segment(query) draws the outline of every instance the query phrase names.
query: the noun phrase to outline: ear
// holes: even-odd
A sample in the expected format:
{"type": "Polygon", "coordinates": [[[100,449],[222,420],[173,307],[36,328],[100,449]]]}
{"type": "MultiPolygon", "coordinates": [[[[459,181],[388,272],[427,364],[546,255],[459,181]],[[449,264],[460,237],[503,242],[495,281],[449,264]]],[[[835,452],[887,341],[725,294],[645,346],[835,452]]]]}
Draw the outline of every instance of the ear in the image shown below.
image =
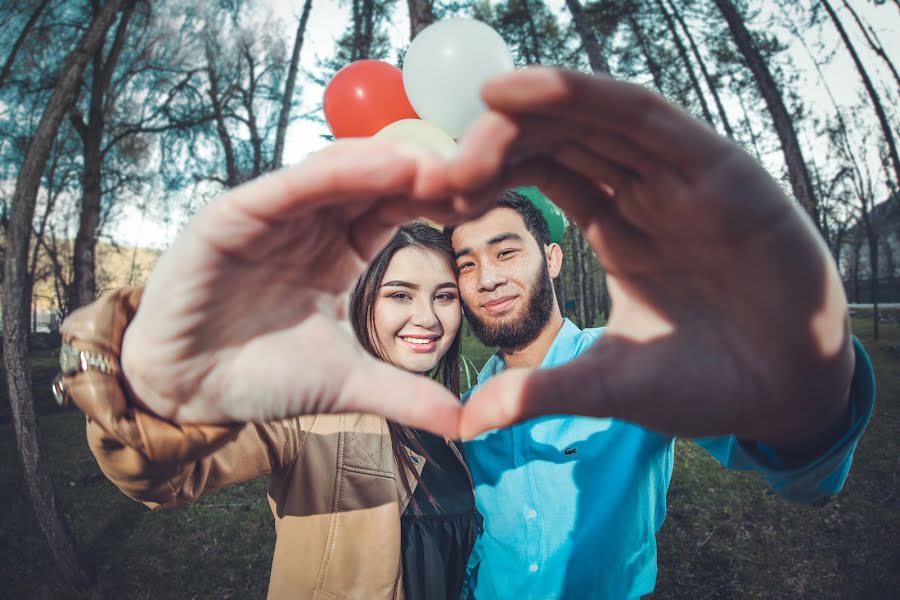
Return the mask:
{"type": "Polygon", "coordinates": [[[552,243],[545,247],[545,253],[547,260],[548,269],[551,279],[556,279],[560,273],[562,267],[563,255],[561,247],[557,243],[552,243]]]}

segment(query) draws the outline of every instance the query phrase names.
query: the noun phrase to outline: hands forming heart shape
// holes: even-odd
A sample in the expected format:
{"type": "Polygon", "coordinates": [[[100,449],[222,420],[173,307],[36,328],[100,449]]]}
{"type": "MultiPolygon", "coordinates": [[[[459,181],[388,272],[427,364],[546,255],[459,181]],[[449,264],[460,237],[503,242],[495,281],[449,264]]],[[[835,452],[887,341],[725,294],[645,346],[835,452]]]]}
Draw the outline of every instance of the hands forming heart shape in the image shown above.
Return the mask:
{"type": "Polygon", "coordinates": [[[379,140],[342,140],[293,167],[231,190],[202,210],[159,261],[123,343],[122,366],[131,388],[147,407],[164,417],[183,422],[262,421],[320,412],[368,412],[457,439],[543,414],[560,413],[619,418],[676,436],[733,435],[773,443],[810,437],[845,408],[854,363],[846,301],[836,267],[811,222],[752,157],[646,88],[606,78],[537,67],[505,75],[487,84],[482,92],[489,109],[464,135],[457,156],[447,162],[404,143],[379,140]],[[359,347],[348,324],[346,309],[349,288],[399,224],[422,215],[446,223],[459,223],[492,209],[498,191],[520,185],[538,185],[581,227],[608,273],[613,309],[605,335],[576,361],[554,369],[506,372],[485,384],[464,407],[441,385],[374,359],[359,347]]]}

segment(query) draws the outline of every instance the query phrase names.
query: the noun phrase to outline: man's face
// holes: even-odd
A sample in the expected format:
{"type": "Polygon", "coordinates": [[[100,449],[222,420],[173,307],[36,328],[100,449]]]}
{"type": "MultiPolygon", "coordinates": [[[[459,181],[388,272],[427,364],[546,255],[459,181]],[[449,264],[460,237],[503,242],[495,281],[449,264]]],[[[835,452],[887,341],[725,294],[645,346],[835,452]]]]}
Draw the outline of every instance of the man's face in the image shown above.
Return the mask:
{"type": "Polygon", "coordinates": [[[479,339],[487,345],[505,348],[517,348],[526,345],[535,339],[549,321],[555,306],[555,302],[546,253],[528,230],[521,216],[513,209],[502,207],[494,209],[478,219],[459,226],[453,230],[452,242],[459,271],[459,289],[468,320],[479,339]]]}

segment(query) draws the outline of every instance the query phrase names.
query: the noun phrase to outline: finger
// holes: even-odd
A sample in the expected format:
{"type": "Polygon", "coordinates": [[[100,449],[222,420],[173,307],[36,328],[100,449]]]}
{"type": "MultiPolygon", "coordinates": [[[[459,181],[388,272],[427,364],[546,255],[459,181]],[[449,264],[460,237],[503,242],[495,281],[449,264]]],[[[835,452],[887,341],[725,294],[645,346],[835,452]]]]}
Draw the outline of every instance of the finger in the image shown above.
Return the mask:
{"type": "Polygon", "coordinates": [[[460,418],[460,434],[463,439],[470,439],[480,433],[544,415],[561,414],[617,419],[639,424],[661,432],[681,434],[691,429],[689,414],[697,416],[698,411],[685,405],[693,399],[687,386],[680,386],[686,377],[667,377],[673,367],[670,354],[671,342],[665,339],[632,340],[607,332],[591,349],[576,360],[556,368],[531,370],[509,370],[493,378],[481,387],[465,405],[460,418]]]}
{"type": "Polygon", "coordinates": [[[457,221],[459,217],[454,210],[451,199],[445,199],[441,202],[413,203],[404,198],[388,198],[378,203],[377,209],[382,219],[390,222],[403,223],[421,219],[427,219],[437,223],[444,224],[457,221]]]}
{"type": "MultiPolygon", "coordinates": [[[[617,132],[599,127],[592,127],[584,123],[570,120],[550,119],[543,116],[517,115],[503,115],[507,118],[496,124],[489,122],[489,126],[496,127],[500,124],[515,127],[517,131],[516,140],[507,152],[507,160],[513,162],[519,158],[540,155],[555,156],[560,149],[570,144],[577,145],[599,157],[643,177],[651,177],[662,168],[672,168],[669,164],[661,161],[617,132]]],[[[485,139],[483,145],[490,142],[496,133],[491,130],[480,135],[485,139]]],[[[471,128],[472,135],[479,135],[477,122],[471,128]]]]}
{"type": "Polygon", "coordinates": [[[411,373],[377,360],[366,360],[351,370],[341,393],[341,397],[335,406],[340,412],[362,412],[382,415],[388,419],[414,428],[421,429],[453,439],[459,439],[459,419],[461,407],[457,398],[445,387],[427,377],[411,373]]]}
{"type": "MultiPolygon", "coordinates": [[[[614,201],[599,191],[596,186],[582,175],[552,160],[544,158],[536,158],[505,170],[502,177],[468,196],[471,206],[488,205],[493,208],[501,191],[521,186],[536,185],[549,197],[582,229],[607,271],[613,273],[626,271],[634,274],[653,267],[643,258],[653,251],[656,244],[652,238],[621,216],[621,205],[630,201],[628,197],[616,197],[614,201]]],[[[611,180],[624,180],[627,176],[614,166],[594,161],[595,169],[602,177],[611,180]]]]}
{"type": "Polygon", "coordinates": [[[413,195],[418,184],[420,191],[434,194],[441,186],[441,160],[427,151],[407,142],[392,140],[354,140],[341,141],[309,157],[298,165],[252,181],[229,192],[213,205],[220,204],[262,221],[278,223],[285,218],[323,205],[336,204],[359,199],[368,200],[383,196],[402,194],[413,195]],[[428,174],[421,182],[420,173],[428,174]]]}
{"type": "Polygon", "coordinates": [[[481,95],[492,110],[513,115],[525,114],[615,131],[652,155],[655,159],[672,164],[689,176],[721,156],[730,143],[701,122],[645,87],[616,80],[607,76],[586,74],[545,67],[534,67],[499,76],[485,84],[481,95]]]}
{"type": "Polygon", "coordinates": [[[389,219],[384,219],[377,206],[373,206],[350,223],[348,235],[351,245],[362,260],[368,263],[387,245],[396,233],[399,223],[389,219]]]}
{"type": "Polygon", "coordinates": [[[468,130],[457,154],[449,168],[449,178],[457,188],[465,190],[475,189],[498,177],[507,166],[535,157],[547,157],[569,165],[602,188],[623,188],[626,179],[631,180],[637,175],[650,176],[671,166],[655,162],[645,153],[617,135],[591,135],[584,127],[557,123],[547,123],[540,119],[514,118],[495,113],[487,113],[468,130]]]}

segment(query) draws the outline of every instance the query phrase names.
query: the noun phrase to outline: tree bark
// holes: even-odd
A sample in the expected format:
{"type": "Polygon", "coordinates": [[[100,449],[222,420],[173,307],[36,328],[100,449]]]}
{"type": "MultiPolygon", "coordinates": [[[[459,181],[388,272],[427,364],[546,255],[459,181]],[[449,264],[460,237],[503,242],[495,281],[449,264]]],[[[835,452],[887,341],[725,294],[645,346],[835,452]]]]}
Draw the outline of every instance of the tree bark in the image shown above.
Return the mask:
{"type": "Polygon", "coordinates": [[[272,165],[273,170],[280,169],[283,164],[284,145],[286,136],[296,83],[300,54],[304,41],[304,37],[311,8],[312,0],[306,0],[296,32],[292,54],[282,99],[282,104],[277,125],[272,165]]]}
{"type": "Polygon", "coordinates": [[[83,39],[69,57],[61,71],[25,156],[14,191],[4,267],[4,298],[7,309],[3,315],[3,334],[4,356],[12,417],[27,490],[38,522],[57,568],[70,585],[77,588],[86,587],[91,578],[65,522],[54,490],[35,417],[31,384],[31,370],[27,349],[27,321],[23,321],[21,308],[26,301],[27,261],[32,221],[42,174],[61,122],[75,100],[78,86],[88,61],[95,54],[121,7],[123,0],[110,0],[96,15],[83,39]]]}
{"type": "Polygon", "coordinates": [[[134,3],[129,3],[124,8],[108,56],[104,57],[103,43],[98,48],[93,59],[89,106],[87,123],[80,122],[81,117],[75,116],[75,127],[82,139],[84,151],[84,164],[82,176],[82,201],[79,216],[79,226],[74,245],[73,256],[73,296],[68,303],[69,310],[74,310],[93,301],[96,296],[96,245],[101,216],[103,158],[101,148],[106,125],[107,112],[110,108],[107,101],[113,74],[125,43],[128,27],[134,8],[134,3]]]}
{"type": "Polygon", "coordinates": [[[692,87],[699,101],[704,118],[714,129],[715,123],[711,113],[698,79],[692,65],[686,48],[679,35],[672,17],[666,9],[662,0],[656,0],[656,4],[661,12],[675,44],[680,58],[688,75],[692,87]]]}
{"type": "Polygon", "coordinates": [[[13,45],[7,58],[0,72],[0,88],[3,87],[12,70],[17,55],[28,35],[49,3],[49,0],[43,0],[33,11],[13,45]]]}
{"type": "Polygon", "coordinates": [[[731,0],[713,0],[728,24],[734,40],[748,67],[752,72],[769,111],[784,154],[791,186],[796,200],[810,216],[817,228],[821,230],[818,202],[815,196],[810,176],[794,127],[792,119],[785,105],[779,89],[740,14],[731,0]]]}
{"type": "Polygon", "coordinates": [[[577,31],[587,54],[590,66],[594,73],[609,73],[609,66],[594,33],[581,4],[579,0],[566,0],[566,4],[570,11],[577,31]]]}
{"type": "Polygon", "coordinates": [[[410,40],[414,39],[422,30],[433,23],[435,19],[431,0],[408,0],[408,6],[410,22],[410,40]]]}
{"type": "Polygon", "coordinates": [[[881,127],[888,148],[888,152],[894,171],[895,188],[900,185],[900,159],[890,125],[878,94],[871,80],[843,26],[828,0],[821,0],[822,5],[828,13],[852,58],[865,87],[881,127]]]}
{"type": "Polygon", "coordinates": [[[703,77],[713,97],[719,116],[721,120],[727,136],[731,139],[735,139],[734,131],[729,121],[723,104],[720,97],[716,84],[708,70],[705,62],[683,16],[679,11],[673,0],[668,0],[669,6],[675,19],[680,25],[688,41],[689,45],[703,77]]]}

